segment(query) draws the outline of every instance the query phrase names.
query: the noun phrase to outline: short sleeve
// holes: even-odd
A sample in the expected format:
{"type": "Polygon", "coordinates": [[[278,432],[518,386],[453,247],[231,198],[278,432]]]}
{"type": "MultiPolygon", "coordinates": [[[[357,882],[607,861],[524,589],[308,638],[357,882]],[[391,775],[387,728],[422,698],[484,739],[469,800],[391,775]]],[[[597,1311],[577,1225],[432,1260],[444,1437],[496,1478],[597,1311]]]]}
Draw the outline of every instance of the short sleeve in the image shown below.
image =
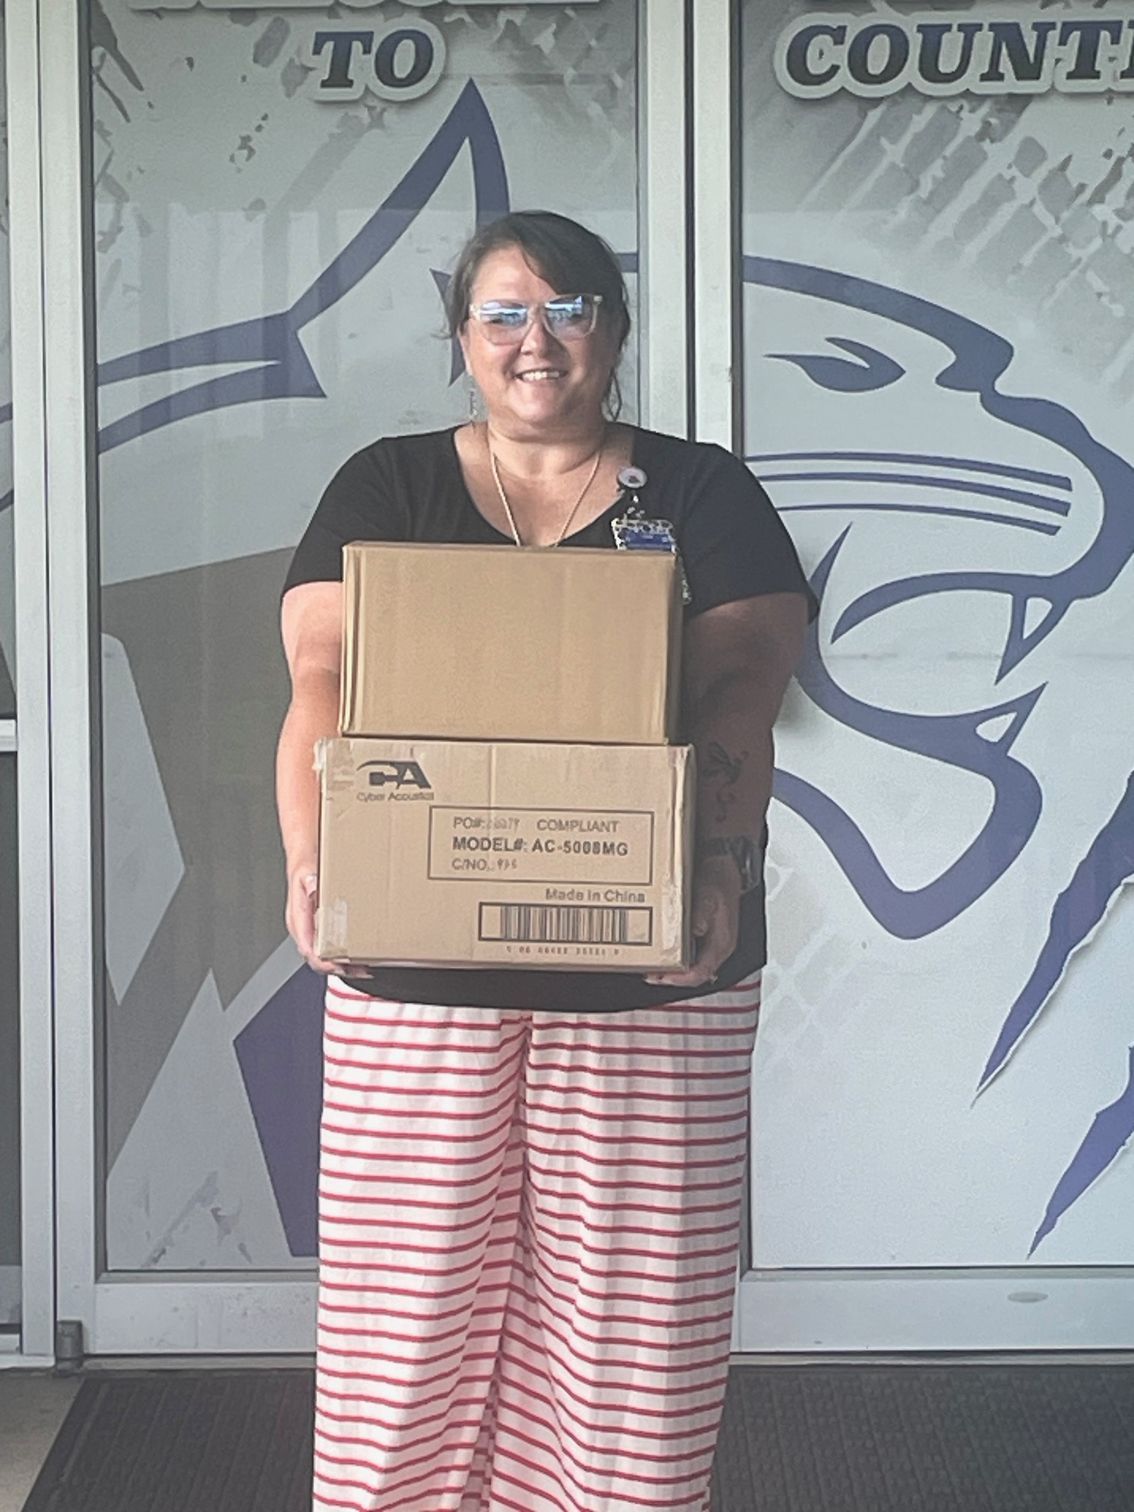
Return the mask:
{"type": "Polygon", "coordinates": [[[406,540],[408,533],[407,514],[381,441],[354,454],[339,468],[323,492],[316,509],[294,553],[284,583],[283,593],[302,582],[341,581],[343,574],[342,547],[349,542],[363,540],[406,540]]]}
{"type": "Polygon", "coordinates": [[[718,446],[699,447],[706,464],[695,469],[680,544],[691,596],[690,613],[696,614],[724,603],[771,593],[800,592],[808,601],[809,618],[815,618],[817,603],[803,571],[793,541],[763,488],[739,459],[718,446]]]}

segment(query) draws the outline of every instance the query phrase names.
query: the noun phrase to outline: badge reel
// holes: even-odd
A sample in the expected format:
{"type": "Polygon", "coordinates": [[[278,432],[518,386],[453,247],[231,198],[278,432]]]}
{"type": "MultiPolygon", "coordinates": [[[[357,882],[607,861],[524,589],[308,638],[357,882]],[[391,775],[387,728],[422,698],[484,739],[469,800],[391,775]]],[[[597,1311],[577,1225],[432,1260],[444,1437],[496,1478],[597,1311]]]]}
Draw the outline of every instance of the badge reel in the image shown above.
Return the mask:
{"type": "Polygon", "coordinates": [[[647,474],[638,467],[626,467],[619,472],[617,480],[622,492],[630,496],[625,513],[611,521],[611,529],[617,550],[639,550],[666,551],[677,557],[681,575],[683,604],[691,604],[692,598],[674,531],[673,523],[665,519],[647,517],[640,504],[639,492],[647,483],[647,474]]]}

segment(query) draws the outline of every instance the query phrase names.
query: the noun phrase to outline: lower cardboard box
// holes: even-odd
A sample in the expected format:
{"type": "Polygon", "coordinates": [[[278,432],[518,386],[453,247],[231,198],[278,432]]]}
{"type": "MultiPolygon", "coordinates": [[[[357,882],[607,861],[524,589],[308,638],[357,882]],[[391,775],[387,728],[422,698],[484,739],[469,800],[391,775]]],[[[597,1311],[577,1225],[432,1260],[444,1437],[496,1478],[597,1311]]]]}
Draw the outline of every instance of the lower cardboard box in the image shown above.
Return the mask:
{"type": "Polygon", "coordinates": [[[695,789],[694,751],[688,746],[631,746],[386,740],[345,736],[321,742],[316,754],[321,783],[320,863],[315,951],[339,965],[405,964],[647,972],[685,967],[691,958],[689,909],[695,789]]]}

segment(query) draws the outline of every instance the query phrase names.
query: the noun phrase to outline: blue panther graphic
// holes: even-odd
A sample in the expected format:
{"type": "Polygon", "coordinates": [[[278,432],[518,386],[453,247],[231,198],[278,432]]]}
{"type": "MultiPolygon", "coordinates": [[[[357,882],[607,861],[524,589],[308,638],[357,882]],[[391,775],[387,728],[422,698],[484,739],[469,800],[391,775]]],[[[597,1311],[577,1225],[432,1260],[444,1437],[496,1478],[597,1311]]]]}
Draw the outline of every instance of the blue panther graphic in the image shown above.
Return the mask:
{"type": "MultiPolygon", "coordinates": [[[[1027,667],[1074,606],[1109,592],[1134,555],[1134,466],[1099,442],[1068,409],[1047,399],[1010,394],[1001,386],[1015,353],[1006,339],[962,315],[895,289],[829,269],[749,255],[742,266],[746,285],[812,300],[816,334],[838,323],[840,314],[868,315],[934,346],[934,384],[942,391],[973,397],[982,412],[1026,442],[1025,455],[1052,459],[1052,471],[934,452],[817,451],[811,448],[749,457],[785,514],[835,514],[840,530],[815,570],[812,584],[822,597],[861,521],[879,512],[921,520],[945,517],[968,523],[960,550],[973,552],[971,522],[994,523],[1005,540],[1003,564],[985,565],[992,549],[981,539],[971,565],[911,572],[857,592],[836,610],[828,644],[916,600],[963,594],[966,607],[990,596],[1007,604],[996,682],[1027,667]],[[1049,542],[1062,534],[1070,544],[1056,547],[1052,572],[1049,542]],[[1026,545],[1038,536],[1042,550],[1029,558],[1026,545]]],[[[891,879],[863,831],[844,808],[799,775],[778,770],[774,794],[817,830],[870,914],[891,934],[912,940],[941,929],[976,903],[1020,859],[1039,822],[1044,799],[1038,777],[1011,749],[1046,691],[1041,680],[1013,698],[957,714],[910,713],[851,695],[831,674],[816,624],[798,681],[810,699],[829,716],[872,740],[979,776],[993,790],[989,815],[962,854],[920,889],[902,889],[891,879]]],[[[1134,775],[1055,902],[1040,955],[1006,1016],[978,1083],[979,1094],[997,1077],[1053,995],[1072,955],[1099,925],[1120,888],[1134,876],[1134,775]]],[[[1125,1089],[1114,1103],[1099,1112],[1052,1194],[1030,1252],[1119,1154],[1134,1132],[1134,1051],[1125,1089]]],[[[818,388],[855,396],[886,390],[905,375],[902,363],[862,341],[826,333],[817,351],[767,354],[797,367],[818,388]]]]}

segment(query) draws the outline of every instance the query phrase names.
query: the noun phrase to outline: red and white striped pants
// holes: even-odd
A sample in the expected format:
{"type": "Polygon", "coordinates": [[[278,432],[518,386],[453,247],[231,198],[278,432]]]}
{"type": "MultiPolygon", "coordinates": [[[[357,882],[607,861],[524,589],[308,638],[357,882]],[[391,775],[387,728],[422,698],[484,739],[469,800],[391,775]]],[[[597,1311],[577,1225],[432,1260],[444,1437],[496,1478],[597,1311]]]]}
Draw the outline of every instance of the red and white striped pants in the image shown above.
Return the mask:
{"type": "Polygon", "coordinates": [[[759,976],[696,1003],[607,1015],[456,1008],[397,1003],[359,995],[333,977],[328,985],[320,1185],[320,1265],[314,1507],[321,1512],[705,1512],[728,1367],[748,1126],[750,1072],[759,1003],[759,976]]]}

